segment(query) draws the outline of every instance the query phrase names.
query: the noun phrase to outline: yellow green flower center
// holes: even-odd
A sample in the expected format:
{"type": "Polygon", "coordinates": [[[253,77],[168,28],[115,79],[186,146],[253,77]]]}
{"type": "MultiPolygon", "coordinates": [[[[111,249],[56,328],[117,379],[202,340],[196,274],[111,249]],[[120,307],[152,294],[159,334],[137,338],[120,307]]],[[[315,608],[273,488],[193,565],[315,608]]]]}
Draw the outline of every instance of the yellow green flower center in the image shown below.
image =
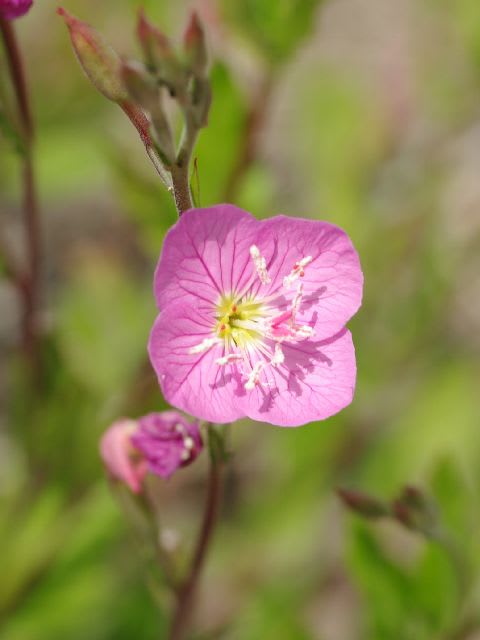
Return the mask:
{"type": "Polygon", "coordinates": [[[247,344],[258,340],[262,338],[262,333],[261,326],[259,321],[266,315],[263,303],[257,301],[252,297],[247,297],[243,299],[237,300],[233,294],[222,296],[216,307],[215,317],[216,321],[215,326],[215,332],[217,336],[223,339],[228,343],[233,343],[232,346],[243,347],[247,344]]]}

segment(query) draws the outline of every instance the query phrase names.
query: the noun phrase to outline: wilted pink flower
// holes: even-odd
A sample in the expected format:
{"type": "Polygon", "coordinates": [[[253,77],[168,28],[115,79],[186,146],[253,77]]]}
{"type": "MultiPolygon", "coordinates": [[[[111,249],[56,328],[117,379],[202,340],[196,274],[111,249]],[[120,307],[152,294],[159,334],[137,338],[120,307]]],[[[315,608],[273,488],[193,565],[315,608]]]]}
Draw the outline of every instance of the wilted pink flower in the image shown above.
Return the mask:
{"type": "Polygon", "coordinates": [[[142,482],[147,472],[147,464],[144,459],[134,447],[131,440],[132,435],[137,432],[139,426],[137,421],[129,419],[121,419],[110,426],[103,436],[100,443],[100,450],[103,461],[108,471],[112,477],[127,484],[134,493],[140,493],[142,482]]]}
{"type": "Polygon", "coordinates": [[[198,455],[203,447],[198,422],[189,422],[176,411],[166,411],[159,413],[151,413],[139,419],[139,428],[132,438],[132,443],[141,453],[148,463],[148,468],[152,473],[168,479],[178,468],[190,464],[198,455]]]}
{"type": "Polygon", "coordinates": [[[355,355],[350,333],[344,326],[361,304],[363,278],[357,254],[348,237],[342,230],[326,222],[278,216],[261,222],[235,206],[226,204],[204,209],[193,209],[184,213],[167,235],[155,276],[155,295],[160,311],[150,335],[149,353],[165,397],[169,403],[202,419],[224,423],[246,416],[284,426],[295,426],[330,416],[350,404],[354,392],[356,373],[355,355]]]}
{"type": "Polygon", "coordinates": [[[33,0],[0,0],[0,17],[9,20],[17,18],[27,13],[33,4],[33,0]]]}

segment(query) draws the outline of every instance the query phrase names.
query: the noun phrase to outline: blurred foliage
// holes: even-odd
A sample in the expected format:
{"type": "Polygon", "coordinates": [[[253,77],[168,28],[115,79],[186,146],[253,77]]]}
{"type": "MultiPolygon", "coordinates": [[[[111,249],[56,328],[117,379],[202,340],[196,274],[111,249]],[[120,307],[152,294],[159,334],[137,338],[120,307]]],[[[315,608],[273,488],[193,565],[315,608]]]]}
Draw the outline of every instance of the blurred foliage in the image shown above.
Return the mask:
{"type": "Polygon", "coordinates": [[[229,19],[241,32],[249,38],[271,65],[276,65],[280,63],[295,51],[295,49],[311,31],[317,7],[321,4],[321,0],[279,0],[275,3],[268,0],[246,0],[242,2],[229,2],[228,0],[223,3],[229,19]]]}
{"type": "MultiPolygon", "coordinates": [[[[314,0],[211,0],[197,3],[212,39],[214,99],[208,128],[202,131],[196,150],[195,196],[203,206],[230,198],[262,218],[278,212],[323,218],[345,228],[358,248],[366,277],[363,309],[350,323],[357,349],[358,381],[354,404],[325,423],[285,431],[247,422],[234,426],[224,513],[203,585],[194,638],[206,640],[473,640],[480,627],[480,540],[480,446],[478,436],[480,211],[479,166],[480,13],[478,1],[314,0]],[[419,485],[435,498],[452,543],[446,547],[390,522],[366,523],[344,513],[334,494],[335,487],[348,485],[387,499],[406,484],[419,485]]],[[[6,375],[1,379],[0,444],[0,547],[3,557],[0,590],[0,639],[5,640],[147,640],[163,637],[168,604],[145,578],[146,562],[105,482],[97,452],[101,431],[119,415],[137,415],[165,406],[152,373],[145,363],[148,333],[156,312],[150,283],[164,235],[175,219],[175,208],[143,154],[142,146],[121,112],[92,90],[79,68],[52,2],[37,2],[29,15],[16,24],[25,53],[37,123],[36,159],[40,185],[45,256],[43,307],[45,373],[35,388],[16,349],[19,312],[2,268],[0,339],[6,375]]],[[[161,488],[162,520],[182,535],[179,553],[185,553],[198,522],[204,480],[201,462],[161,488]]],[[[67,8],[96,26],[122,55],[132,56],[136,2],[69,0],[67,8]]],[[[4,131],[4,107],[0,111],[0,222],[17,248],[21,234],[19,163],[12,130],[4,131]]],[[[144,6],[165,32],[180,35],[188,4],[147,1],[144,6]]]]}

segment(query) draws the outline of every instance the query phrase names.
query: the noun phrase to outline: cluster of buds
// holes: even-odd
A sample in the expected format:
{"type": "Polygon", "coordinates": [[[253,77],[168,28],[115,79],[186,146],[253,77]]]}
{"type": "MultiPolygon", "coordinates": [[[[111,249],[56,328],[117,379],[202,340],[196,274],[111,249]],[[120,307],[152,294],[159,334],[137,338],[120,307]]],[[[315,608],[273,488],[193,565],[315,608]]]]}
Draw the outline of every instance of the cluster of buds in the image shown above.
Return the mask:
{"type": "Polygon", "coordinates": [[[33,0],[0,0],[0,18],[8,20],[12,20],[22,16],[27,13],[33,4],[33,0]]]}
{"type": "Polygon", "coordinates": [[[159,413],[151,413],[136,420],[128,419],[120,419],[111,425],[101,439],[100,450],[104,464],[111,479],[125,484],[135,493],[142,493],[144,479],[149,472],[163,478],[169,478],[176,470],[193,462],[202,450],[203,446],[198,421],[190,422],[176,411],[167,411],[159,413]]]}
{"type": "Polygon", "coordinates": [[[94,86],[108,99],[116,103],[124,110],[139,132],[149,152],[153,151],[158,162],[153,161],[167,187],[173,188],[178,171],[187,171],[193,149],[199,130],[206,125],[211,101],[211,90],[208,74],[208,56],[204,31],[196,14],[192,14],[184,36],[182,52],[177,52],[167,37],[154,25],[148,21],[143,11],[139,12],[137,34],[143,56],[141,61],[125,61],[105,42],[101,35],[90,26],[70,14],[62,7],[57,10],[64,19],[69,29],[74,50],[81,65],[94,86]],[[184,132],[177,146],[165,106],[167,94],[177,102],[184,119],[184,132]]]}
{"type": "Polygon", "coordinates": [[[392,518],[407,528],[422,534],[428,538],[436,538],[441,528],[438,512],[435,503],[418,488],[411,486],[406,486],[394,500],[388,502],[358,491],[343,489],[338,489],[338,495],[346,507],[359,515],[369,519],[392,518]]]}

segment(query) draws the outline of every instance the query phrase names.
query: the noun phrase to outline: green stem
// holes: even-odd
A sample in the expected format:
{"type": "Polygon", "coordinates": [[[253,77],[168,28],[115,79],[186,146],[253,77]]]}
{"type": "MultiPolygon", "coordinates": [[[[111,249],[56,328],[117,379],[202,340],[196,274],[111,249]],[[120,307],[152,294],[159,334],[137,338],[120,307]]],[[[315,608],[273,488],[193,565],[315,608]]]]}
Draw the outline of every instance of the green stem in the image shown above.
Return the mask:
{"type": "Polygon", "coordinates": [[[171,173],[173,185],[173,193],[178,214],[181,216],[183,212],[193,207],[193,205],[189,181],[189,162],[184,166],[175,165],[171,167],[171,173]]]}

